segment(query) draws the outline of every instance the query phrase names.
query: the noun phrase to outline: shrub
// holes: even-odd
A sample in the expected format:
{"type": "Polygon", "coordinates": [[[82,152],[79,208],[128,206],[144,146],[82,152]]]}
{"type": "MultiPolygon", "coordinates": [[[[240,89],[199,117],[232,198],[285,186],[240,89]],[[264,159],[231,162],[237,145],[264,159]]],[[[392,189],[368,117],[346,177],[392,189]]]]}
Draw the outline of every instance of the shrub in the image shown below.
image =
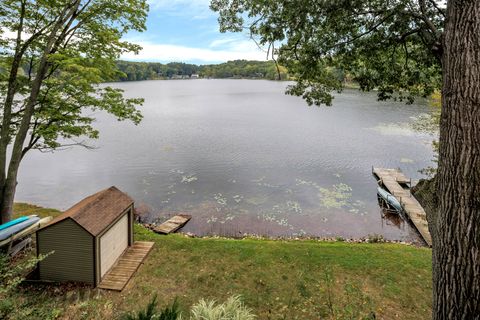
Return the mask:
{"type": "Polygon", "coordinates": [[[0,252],[0,319],[5,319],[17,308],[16,301],[11,296],[20,283],[24,280],[26,276],[37,264],[39,262],[46,258],[51,253],[37,257],[25,258],[25,257],[14,262],[11,262],[8,256],[0,252]]]}
{"type": "Polygon", "coordinates": [[[216,302],[211,300],[209,301],[201,300],[196,304],[192,307],[190,320],[251,320],[255,319],[255,317],[250,309],[245,306],[241,300],[239,296],[231,296],[225,303],[221,304],[216,304],[216,302]]]}
{"type": "Polygon", "coordinates": [[[127,314],[122,318],[125,320],[176,320],[180,318],[180,313],[177,301],[176,299],[171,306],[168,306],[159,312],[157,310],[157,297],[156,294],[148,304],[145,310],[141,310],[136,313],[131,314],[127,314]]]}
{"type": "MultiPolygon", "coordinates": [[[[251,320],[256,319],[251,310],[245,307],[239,296],[232,296],[224,304],[216,304],[216,302],[212,300],[207,301],[202,299],[192,307],[189,320],[251,320]]],[[[160,312],[157,311],[157,303],[156,296],[154,296],[145,309],[134,313],[127,314],[123,316],[123,320],[183,320],[176,299],[171,306],[168,306],[160,312]]]]}

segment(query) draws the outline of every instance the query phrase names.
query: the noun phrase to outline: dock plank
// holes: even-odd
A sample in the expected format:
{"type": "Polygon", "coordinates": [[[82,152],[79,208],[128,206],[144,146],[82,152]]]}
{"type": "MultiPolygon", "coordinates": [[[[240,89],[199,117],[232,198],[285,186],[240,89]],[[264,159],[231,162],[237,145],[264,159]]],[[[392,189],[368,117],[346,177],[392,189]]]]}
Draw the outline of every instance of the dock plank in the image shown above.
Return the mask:
{"type": "Polygon", "coordinates": [[[391,194],[397,198],[406,214],[407,214],[414,225],[422,237],[430,247],[432,244],[431,236],[428,227],[425,211],[417,200],[411,193],[410,189],[406,189],[401,186],[401,184],[408,184],[411,180],[407,177],[398,169],[373,168],[373,173],[379,181],[391,194]]]}
{"type": "Polygon", "coordinates": [[[111,269],[104,276],[98,287],[104,289],[118,291],[122,291],[139,267],[151,250],[154,244],[153,242],[136,242],[126,250],[111,269]]]}
{"type": "Polygon", "coordinates": [[[377,168],[373,168],[373,171],[374,175],[375,175],[381,179],[383,178],[381,177],[387,177],[392,178],[396,181],[401,184],[409,184],[411,181],[411,179],[405,176],[401,170],[397,169],[377,168]]]}

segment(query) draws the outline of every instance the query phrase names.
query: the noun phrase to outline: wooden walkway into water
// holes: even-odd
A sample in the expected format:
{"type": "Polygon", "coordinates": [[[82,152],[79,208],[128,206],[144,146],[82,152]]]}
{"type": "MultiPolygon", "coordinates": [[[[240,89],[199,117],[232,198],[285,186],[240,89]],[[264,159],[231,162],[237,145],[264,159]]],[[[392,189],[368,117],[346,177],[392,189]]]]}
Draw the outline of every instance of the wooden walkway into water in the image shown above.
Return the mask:
{"type": "Polygon", "coordinates": [[[160,225],[153,228],[153,232],[164,234],[168,234],[172,233],[176,231],[182,227],[191,219],[191,215],[181,214],[177,215],[176,215],[160,225]]]}
{"type": "Polygon", "coordinates": [[[137,241],[132,246],[128,247],[116,263],[105,275],[99,285],[98,288],[118,291],[122,291],[139,267],[153,247],[154,242],[145,242],[137,241]]]}
{"type": "Polygon", "coordinates": [[[410,189],[411,185],[411,179],[408,178],[398,169],[373,168],[373,173],[382,185],[394,196],[395,196],[400,203],[404,211],[408,216],[412,222],[427,244],[431,247],[432,243],[431,236],[428,228],[428,224],[426,218],[426,214],[423,208],[411,193],[410,189]]]}

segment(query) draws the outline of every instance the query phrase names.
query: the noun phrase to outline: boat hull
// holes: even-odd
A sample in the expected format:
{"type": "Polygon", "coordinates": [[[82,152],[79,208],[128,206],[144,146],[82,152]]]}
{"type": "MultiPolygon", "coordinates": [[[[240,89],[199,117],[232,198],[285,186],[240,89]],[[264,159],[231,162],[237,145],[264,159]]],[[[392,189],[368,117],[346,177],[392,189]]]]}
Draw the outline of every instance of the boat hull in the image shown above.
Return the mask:
{"type": "Polygon", "coordinates": [[[41,221],[39,217],[33,216],[35,217],[31,217],[24,221],[6,228],[0,231],[0,241],[4,240],[30,226],[34,224],[39,221],[41,221]]]}
{"type": "Polygon", "coordinates": [[[387,205],[388,204],[400,213],[402,211],[402,207],[399,201],[391,194],[387,191],[380,187],[377,188],[377,193],[382,199],[386,201],[387,205]]]}
{"type": "Polygon", "coordinates": [[[30,218],[26,216],[23,216],[18,218],[1,225],[0,226],[0,231],[3,230],[4,230],[12,226],[27,220],[30,218]]]}

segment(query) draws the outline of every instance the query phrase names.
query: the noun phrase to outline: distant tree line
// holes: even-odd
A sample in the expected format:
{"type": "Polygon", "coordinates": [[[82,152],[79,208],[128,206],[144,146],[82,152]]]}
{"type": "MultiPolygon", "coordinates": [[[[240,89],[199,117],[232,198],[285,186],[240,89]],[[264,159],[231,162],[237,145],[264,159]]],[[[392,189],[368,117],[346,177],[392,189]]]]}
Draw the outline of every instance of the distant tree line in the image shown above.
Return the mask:
{"type": "Polygon", "coordinates": [[[288,74],[286,69],[281,66],[277,67],[273,61],[258,61],[236,60],[219,64],[201,65],[173,62],[165,64],[160,63],[144,62],[117,61],[117,68],[124,74],[120,74],[112,81],[131,81],[161,79],[168,79],[191,78],[192,76],[202,78],[218,78],[222,79],[229,78],[252,78],[276,80],[280,79],[284,80],[288,79],[288,74]]]}

